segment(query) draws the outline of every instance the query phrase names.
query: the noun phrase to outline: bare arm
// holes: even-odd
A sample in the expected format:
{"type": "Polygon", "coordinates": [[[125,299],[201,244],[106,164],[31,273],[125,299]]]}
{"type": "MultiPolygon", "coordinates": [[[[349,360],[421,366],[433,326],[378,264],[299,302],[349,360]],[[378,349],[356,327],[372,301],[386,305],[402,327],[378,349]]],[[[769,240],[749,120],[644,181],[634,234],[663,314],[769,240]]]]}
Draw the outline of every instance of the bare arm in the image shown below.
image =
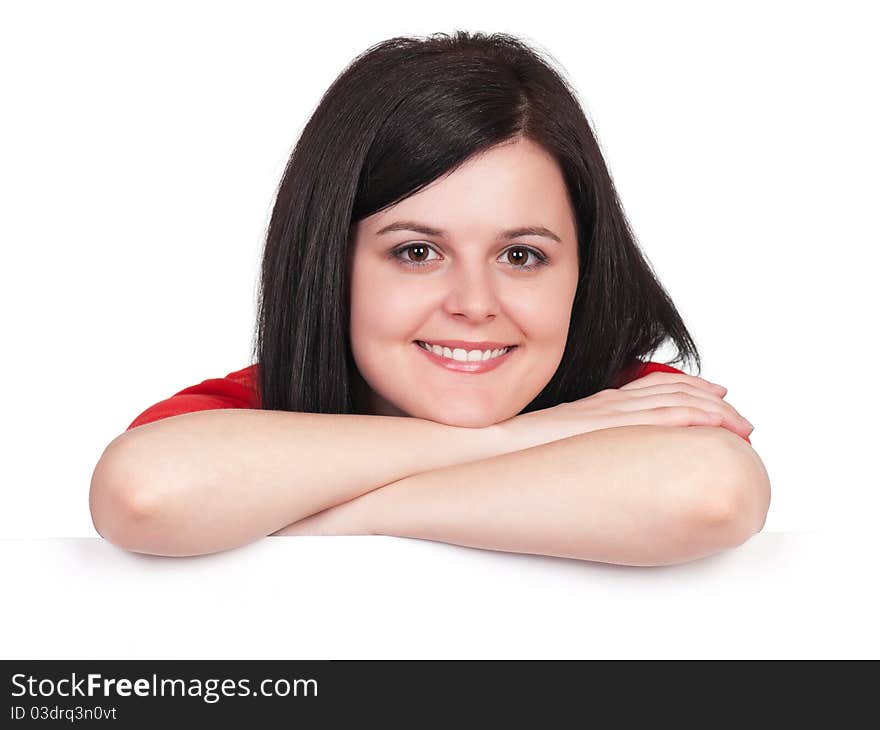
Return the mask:
{"type": "Polygon", "coordinates": [[[760,458],[744,440],[722,428],[702,427],[683,428],[642,425],[599,430],[511,453],[408,477],[282,529],[280,535],[317,534],[381,534],[428,539],[493,550],[550,555],[626,565],[661,565],[690,561],[740,544],[762,528],[769,507],[770,483],[760,458]]]}
{"type": "Polygon", "coordinates": [[[140,426],[117,437],[105,450],[94,471],[90,491],[90,508],[95,529],[109,541],[132,551],[164,555],[197,555],[232,548],[265,536],[289,524],[407,476],[512,451],[518,447],[497,426],[479,429],[453,427],[422,419],[380,416],[316,414],[244,409],[220,409],[183,414],[140,426]]]}

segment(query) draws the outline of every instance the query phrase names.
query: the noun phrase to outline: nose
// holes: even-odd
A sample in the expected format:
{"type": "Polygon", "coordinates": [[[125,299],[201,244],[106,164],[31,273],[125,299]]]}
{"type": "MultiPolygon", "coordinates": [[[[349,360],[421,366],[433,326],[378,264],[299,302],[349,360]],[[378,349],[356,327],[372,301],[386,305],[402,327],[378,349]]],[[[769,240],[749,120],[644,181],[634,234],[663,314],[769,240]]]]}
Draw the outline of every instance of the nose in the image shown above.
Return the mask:
{"type": "Polygon", "coordinates": [[[449,288],[443,307],[450,315],[461,315],[473,320],[481,320],[497,314],[499,305],[496,288],[498,282],[494,280],[492,269],[486,266],[485,261],[469,264],[460,260],[449,275],[449,288]]]}

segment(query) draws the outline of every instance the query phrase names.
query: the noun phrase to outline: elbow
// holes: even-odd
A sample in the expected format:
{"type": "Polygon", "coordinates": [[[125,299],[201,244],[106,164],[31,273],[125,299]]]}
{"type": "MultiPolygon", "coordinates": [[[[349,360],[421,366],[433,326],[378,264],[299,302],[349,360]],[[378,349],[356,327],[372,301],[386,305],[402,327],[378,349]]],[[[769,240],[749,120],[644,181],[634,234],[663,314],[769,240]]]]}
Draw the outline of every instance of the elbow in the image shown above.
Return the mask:
{"type": "Polygon", "coordinates": [[[147,521],[154,511],[153,502],[147,490],[141,488],[133,477],[134,471],[129,448],[124,437],[118,437],[105,450],[96,465],[92,475],[89,494],[89,508],[94,528],[100,536],[118,547],[128,550],[142,552],[143,536],[147,521]]]}
{"type": "Polygon", "coordinates": [[[709,437],[705,454],[704,465],[696,499],[698,519],[721,550],[741,545],[764,528],[769,510],[771,498],[771,488],[768,474],[761,459],[751,446],[741,438],[725,429],[717,428],[707,428],[709,437]]]}

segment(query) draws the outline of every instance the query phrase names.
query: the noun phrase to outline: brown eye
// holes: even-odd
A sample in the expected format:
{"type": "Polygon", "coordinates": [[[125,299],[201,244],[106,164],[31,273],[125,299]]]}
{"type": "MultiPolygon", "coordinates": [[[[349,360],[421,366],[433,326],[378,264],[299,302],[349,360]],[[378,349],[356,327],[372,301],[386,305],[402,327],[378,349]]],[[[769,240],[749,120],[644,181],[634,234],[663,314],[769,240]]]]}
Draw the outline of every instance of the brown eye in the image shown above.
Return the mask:
{"type": "Polygon", "coordinates": [[[423,262],[427,256],[428,252],[428,247],[418,244],[407,247],[406,251],[411,252],[414,256],[410,255],[410,258],[417,262],[423,262]]]}
{"type": "Polygon", "coordinates": [[[396,249],[390,253],[391,258],[398,260],[403,266],[414,267],[426,266],[430,263],[440,259],[432,247],[426,244],[417,243],[407,245],[403,247],[396,249]],[[435,253],[435,258],[427,258],[431,253],[435,253]]]}
{"type": "Polygon", "coordinates": [[[541,266],[547,265],[549,259],[538,250],[522,246],[515,246],[510,248],[506,252],[507,258],[509,263],[513,264],[513,268],[520,269],[521,272],[530,272],[535,270],[541,266]],[[527,263],[529,256],[534,256],[534,263],[527,263]]]}

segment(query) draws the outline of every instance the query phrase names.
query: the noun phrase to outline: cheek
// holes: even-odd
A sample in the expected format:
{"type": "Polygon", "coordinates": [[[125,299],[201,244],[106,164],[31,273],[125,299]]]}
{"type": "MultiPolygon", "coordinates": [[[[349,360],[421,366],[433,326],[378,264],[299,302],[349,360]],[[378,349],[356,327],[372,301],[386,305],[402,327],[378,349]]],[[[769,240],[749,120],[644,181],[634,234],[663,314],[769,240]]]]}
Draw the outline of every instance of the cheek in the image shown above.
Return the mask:
{"type": "Polygon", "coordinates": [[[351,287],[351,316],[352,340],[369,339],[376,341],[395,339],[399,340],[412,333],[424,315],[426,304],[426,298],[420,294],[418,286],[399,277],[383,275],[383,270],[380,266],[372,271],[355,269],[351,287]]]}
{"type": "Polygon", "coordinates": [[[571,311],[571,297],[561,296],[559,290],[549,291],[543,289],[511,300],[509,311],[528,340],[535,343],[550,345],[561,341],[563,347],[567,337],[571,311]]]}

